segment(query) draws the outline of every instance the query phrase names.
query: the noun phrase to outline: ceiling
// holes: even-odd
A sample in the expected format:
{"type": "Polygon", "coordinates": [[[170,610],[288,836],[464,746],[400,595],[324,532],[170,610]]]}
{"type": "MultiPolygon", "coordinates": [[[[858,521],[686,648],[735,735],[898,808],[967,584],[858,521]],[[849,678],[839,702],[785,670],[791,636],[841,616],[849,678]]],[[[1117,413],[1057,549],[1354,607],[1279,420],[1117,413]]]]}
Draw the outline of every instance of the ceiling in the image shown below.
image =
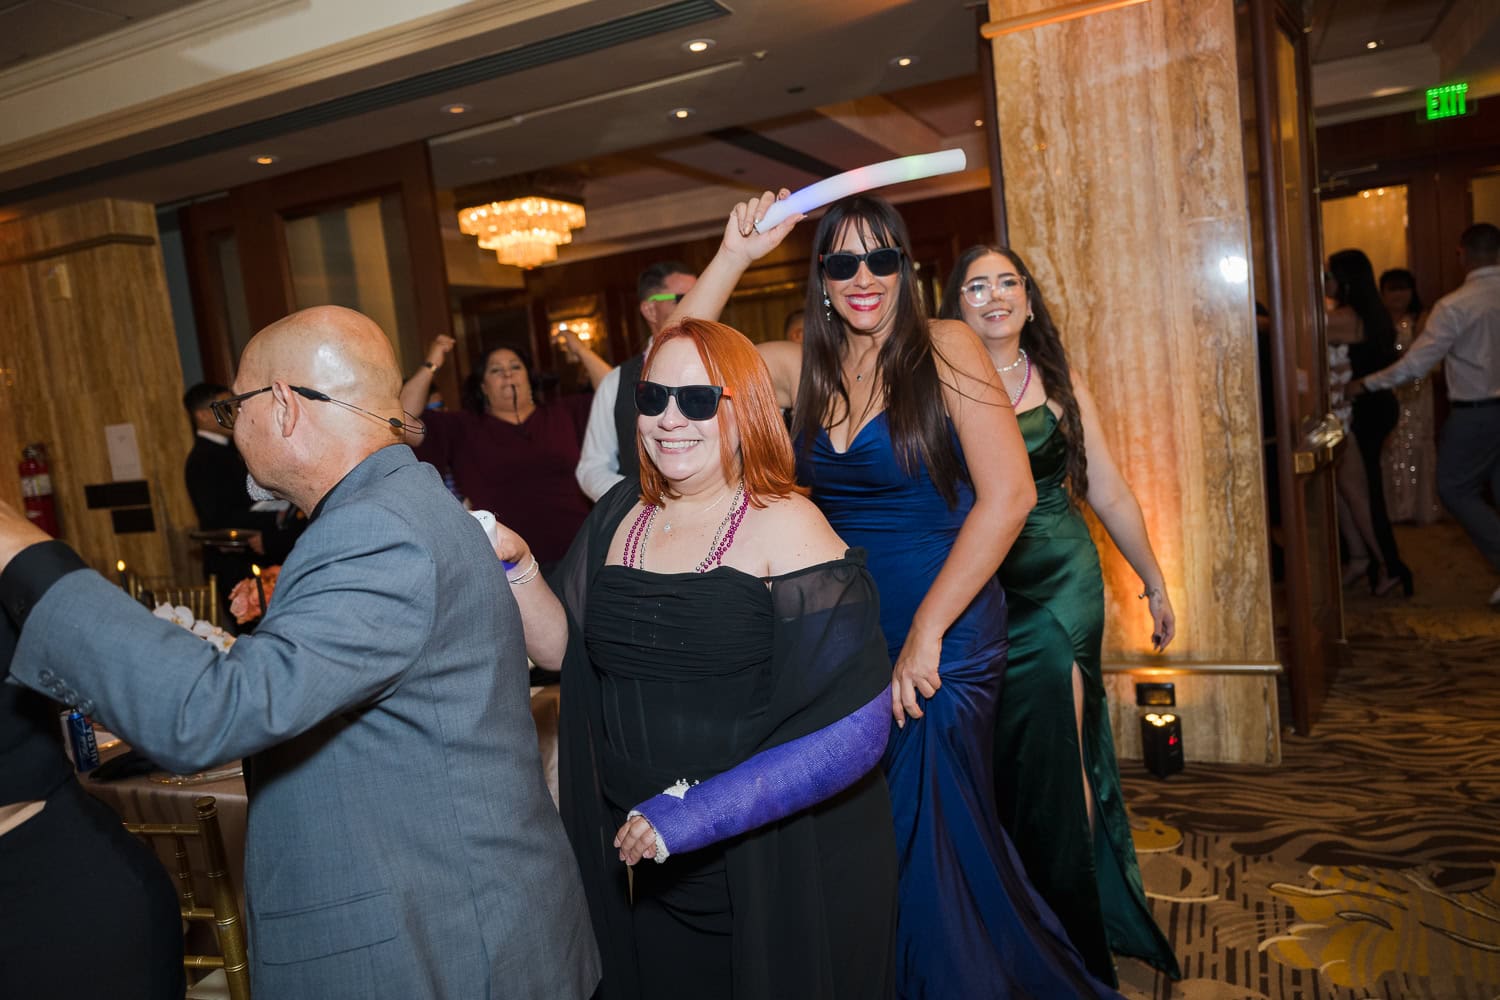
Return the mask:
{"type": "Polygon", "coordinates": [[[1442,18],[1454,4],[1473,0],[1316,0],[1310,13],[1309,54],[1314,64],[1363,56],[1370,52],[1369,43],[1376,42],[1376,50],[1430,43],[1442,18]]]}
{"type": "Polygon", "coordinates": [[[97,38],[153,17],[192,5],[196,0],[59,0],[20,0],[8,3],[0,0],[0,70],[97,38]]]}
{"type": "MultiPolygon", "coordinates": [[[[976,75],[979,15],[972,0],[410,0],[394,6],[358,0],[27,0],[0,7],[0,206],[38,207],[102,195],[166,204],[207,197],[233,186],[408,142],[427,141],[442,204],[455,205],[455,191],[544,169],[561,172],[582,187],[590,221],[564,259],[715,232],[733,199],[768,186],[799,187],[831,172],[891,157],[958,146],[970,153],[967,173],[901,191],[908,198],[984,185],[981,83],[976,75]],[[689,52],[686,42],[710,38],[706,52],[689,52]]],[[[1388,113],[1455,66],[1500,71],[1500,16],[1468,17],[1476,0],[1310,0],[1308,40],[1320,119],[1388,113]]],[[[451,244],[471,249],[447,211],[443,221],[451,244]]]]}

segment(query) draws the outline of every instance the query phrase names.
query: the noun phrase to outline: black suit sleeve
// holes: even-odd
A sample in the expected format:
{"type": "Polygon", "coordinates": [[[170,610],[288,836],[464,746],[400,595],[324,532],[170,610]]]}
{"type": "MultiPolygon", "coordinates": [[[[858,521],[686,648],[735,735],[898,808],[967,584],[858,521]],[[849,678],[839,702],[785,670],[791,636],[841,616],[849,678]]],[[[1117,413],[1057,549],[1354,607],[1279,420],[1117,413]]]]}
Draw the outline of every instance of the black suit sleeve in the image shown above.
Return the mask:
{"type": "Polygon", "coordinates": [[[34,544],[21,551],[0,574],[0,604],[18,631],[24,626],[26,618],[50,587],[68,573],[89,568],[81,558],[65,544],[59,541],[48,541],[34,544]]]}

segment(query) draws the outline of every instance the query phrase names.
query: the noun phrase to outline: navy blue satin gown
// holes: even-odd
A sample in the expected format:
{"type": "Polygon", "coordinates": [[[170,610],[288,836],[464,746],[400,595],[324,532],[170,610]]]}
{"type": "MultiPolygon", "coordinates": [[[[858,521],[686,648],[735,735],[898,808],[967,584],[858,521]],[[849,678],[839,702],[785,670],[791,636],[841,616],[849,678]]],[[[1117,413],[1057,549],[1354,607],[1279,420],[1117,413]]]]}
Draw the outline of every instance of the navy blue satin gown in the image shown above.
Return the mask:
{"type": "MultiPolygon", "coordinates": [[[[931,700],[921,699],[924,716],[893,729],[884,762],[892,799],[900,870],[897,954],[897,993],[908,1000],[975,1000],[1002,998],[1118,997],[1114,991],[1090,977],[1058,920],[1025,879],[1024,870],[997,818],[991,746],[1007,646],[1004,594],[993,577],[944,635],[940,664],[941,688],[931,700]]],[[[848,545],[865,548],[881,601],[880,616],[893,664],[899,655],[916,609],[943,565],[974,500],[972,490],[961,486],[958,505],[950,509],[922,468],[910,475],[900,469],[883,412],[860,430],[846,453],[837,453],[822,430],[799,462],[799,480],[812,488],[812,498],[848,545]]]]}

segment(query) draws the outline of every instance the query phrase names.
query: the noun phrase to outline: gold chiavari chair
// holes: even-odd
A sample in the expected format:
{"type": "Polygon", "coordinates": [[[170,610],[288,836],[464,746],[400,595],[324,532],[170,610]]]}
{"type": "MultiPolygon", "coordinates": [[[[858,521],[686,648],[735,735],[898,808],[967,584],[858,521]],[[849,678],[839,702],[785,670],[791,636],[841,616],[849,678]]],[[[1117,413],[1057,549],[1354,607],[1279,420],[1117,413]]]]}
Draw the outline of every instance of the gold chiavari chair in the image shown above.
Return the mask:
{"type": "MultiPolygon", "coordinates": [[[[184,966],[190,970],[221,970],[230,1000],[250,1000],[250,988],[245,931],[227,865],[215,800],[212,796],[201,796],[194,803],[196,824],[124,824],[128,832],[145,838],[168,837],[173,839],[177,881],[182,918],[187,921],[200,921],[212,924],[219,945],[220,955],[184,955],[184,966]],[[206,876],[210,906],[200,906],[187,845],[189,837],[200,838],[207,864],[206,876]]],[[[199,995],[199,985],[189,989],[189,997],[199,995]]]]}
{"type": "Polygon", "coordinates": [[[131,573],[126,573],[121,585],[131,597],[138,601],[148,601],[152,607],[161,603],[188,607],[196,619],[202,619],[217,627],[221,625],[221,612],[217,576],[210,574],[206,583],[195,585],[179,585],[160,578],[149,578],[131,573]]]}

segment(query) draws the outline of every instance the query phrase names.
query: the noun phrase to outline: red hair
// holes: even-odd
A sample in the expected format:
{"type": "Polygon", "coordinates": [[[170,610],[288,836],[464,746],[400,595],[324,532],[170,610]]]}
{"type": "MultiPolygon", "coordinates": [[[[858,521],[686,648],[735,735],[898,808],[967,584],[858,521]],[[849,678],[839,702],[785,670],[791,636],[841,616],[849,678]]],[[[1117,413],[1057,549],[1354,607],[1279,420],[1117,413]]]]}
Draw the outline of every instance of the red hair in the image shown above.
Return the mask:
{"type": "MultiPolygon", "coordinates": [[[[733,479],[733,470],[739,465],[749,499],[756,507],[764,507],[768,499],[808,493],[795,481],[795,458],[768,369],[754,345],[740,332],[722,323],[689,317],[655,335],[642,369],[649,373],[653,360],[664,344],[681,337],[692,341],[712,383],[726,390],[715,419],[732,419],[740,441],[738,462],[725,435],[720,435],[720,460],[728,478],[733,479]]],[[[638,431],[637,436],[642,505],[658,504],[661,497],[677,498],[677,494],[653,464],[638,431]]],[[[620,386],[620,392],[634,392],[634,386],[620,386]]]]}

